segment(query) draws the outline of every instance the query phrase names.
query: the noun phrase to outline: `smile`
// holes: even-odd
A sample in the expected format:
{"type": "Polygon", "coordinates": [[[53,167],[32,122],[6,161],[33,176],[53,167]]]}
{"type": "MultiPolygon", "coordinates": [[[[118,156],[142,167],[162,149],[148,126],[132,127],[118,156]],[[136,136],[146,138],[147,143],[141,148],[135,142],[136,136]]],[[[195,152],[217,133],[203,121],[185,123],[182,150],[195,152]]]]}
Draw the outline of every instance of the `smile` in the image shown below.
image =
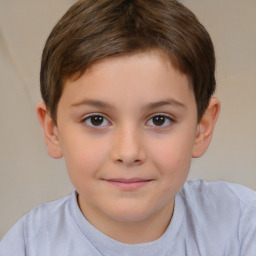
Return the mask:
{"type": "Polygon", "coordinates": [[[152,180],[148,179],[135,178],[129,179],[125,179],[122,178],[118,179],[105,179],[106,182],[122,190],[127,191],[132,191],[137,190],[142,187],[149,184],[152,180]]]}

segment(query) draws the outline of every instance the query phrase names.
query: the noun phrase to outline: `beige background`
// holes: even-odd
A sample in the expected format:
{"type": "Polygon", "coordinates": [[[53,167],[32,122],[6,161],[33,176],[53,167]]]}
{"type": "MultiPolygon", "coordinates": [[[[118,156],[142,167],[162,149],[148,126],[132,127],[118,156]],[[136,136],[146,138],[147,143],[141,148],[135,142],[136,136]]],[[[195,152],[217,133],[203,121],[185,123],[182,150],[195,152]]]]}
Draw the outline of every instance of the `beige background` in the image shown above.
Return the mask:
{"type": "MultiPolygon", "coordinates": [[[[72,188],[67,176],[63,160],[53,160],[47,155],[41,130],[35,112],[36,103],[40,100],[39,87],[39,79],[40,57],[44,43],[52,27],[64,12],[74,1],[70,0],[0,0],[0,155],[0,239],[13,223],[33,207],[41,203],[56,199],[70,193],[72,188]]],[[[207,180],[216,180],[221,179],[241,183],[256,190],[256,63],[256,0],[184,0],[183,3],[192,9],[211,34],[215,46],[217,59],[217,96],[222,100],[222,109],[211,146],[205,156],[200,159],[193,160],[190,178],[203,178],[207,180]]]]}

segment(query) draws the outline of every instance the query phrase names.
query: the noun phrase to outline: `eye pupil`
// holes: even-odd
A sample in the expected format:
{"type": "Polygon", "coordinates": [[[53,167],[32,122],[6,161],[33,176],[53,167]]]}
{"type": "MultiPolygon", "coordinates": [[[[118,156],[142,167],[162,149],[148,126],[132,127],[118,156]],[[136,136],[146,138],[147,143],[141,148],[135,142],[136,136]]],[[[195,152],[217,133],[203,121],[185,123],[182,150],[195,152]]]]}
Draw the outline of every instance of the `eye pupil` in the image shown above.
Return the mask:
{"type": "Polygon", "coordinates": [[[100,116],[92,116],[91,118],[91,122],[94,126],[98,126],[102,124],[104,120],[104,117],[100,116]]]}
{"type": "Polygon", "coordinates": [[[163,116],[155,116],[153,119],[153,121],[154,125],[159,126],[163,125],[165,123],[165,119],[167,119],[163,116]]]}

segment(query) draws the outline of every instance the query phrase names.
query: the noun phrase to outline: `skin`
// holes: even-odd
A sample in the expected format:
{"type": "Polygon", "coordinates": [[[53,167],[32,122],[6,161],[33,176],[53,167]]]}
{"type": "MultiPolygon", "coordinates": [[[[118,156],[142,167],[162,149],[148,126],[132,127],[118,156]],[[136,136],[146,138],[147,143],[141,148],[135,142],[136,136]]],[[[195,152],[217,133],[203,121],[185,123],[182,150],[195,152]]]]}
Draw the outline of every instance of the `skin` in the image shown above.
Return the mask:
{"type": "Polygon", "coordinates": [[[78,193],[78,203],[83,214],[94,226],[107,235],[121,242],[133,244],[153,241],[160,237],[166,229],[171,219],[173,213],[175,196],[183,186],[188,174],[192,157],[198,157],[203,154],[209,145],[220,106],[219,100],[213,97],[201,121],[197,123],[197,112],[195,98],[187,77],[176,69],[164,55],[157,51],[153,51],[126,56],[107,58],[95,63],[78,79],[71,78],[67,80],[57,108],[57,127],[53,121],[43,102],[38,105],[37,110],[38,116],[43,128],[49,155],[56,159],[64,156],[70,178],[78,193]]]}

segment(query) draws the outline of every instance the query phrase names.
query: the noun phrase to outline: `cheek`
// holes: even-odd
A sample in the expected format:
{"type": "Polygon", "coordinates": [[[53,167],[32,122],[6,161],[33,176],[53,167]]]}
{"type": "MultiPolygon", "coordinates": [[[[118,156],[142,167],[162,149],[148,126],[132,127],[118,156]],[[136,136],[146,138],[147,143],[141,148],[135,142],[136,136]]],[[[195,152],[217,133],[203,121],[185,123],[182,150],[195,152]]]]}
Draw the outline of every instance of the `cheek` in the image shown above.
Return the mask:
{"type": "Polygon", "coordinates": [[[104,143],[100,143],[94,140],[89,138],[81,139],[81,137],[77,138],[77,139],[73,137],[73,139],[63,143],[63,153],[67,168],[70,176],[78,179],[84,177],[95,176],[99,170],[101,166],[105,160],[107,154],[107,150],[104,146],[104,143]]]}
{"type": "Polygon", "coordinates": [[[162,182],[162,198],[168,200],[172,199],[180,190],[184,184],[188,176],[191,160],[191,156],[185,152],[176,148],[172,148],[168,147],[165,151],[163,147],[161,152],[160,148],[156,156],[154,164],[158,172],[159,176],[162,182]]]}
{"type": "Polygon", "coordinates": [[[154,143],[150,143],[155,146],[150,147],[150,153],[152,161],[159,171],[160,175],[168,177],[171,179],[177,179],[186,177],[189,169],[192,155],[193,140],[190,138],[194,137],[189,135],[184,137],[184,134],[174,134],[176,135],[166,137],[164,140],[159,140],[154,143]]]}

